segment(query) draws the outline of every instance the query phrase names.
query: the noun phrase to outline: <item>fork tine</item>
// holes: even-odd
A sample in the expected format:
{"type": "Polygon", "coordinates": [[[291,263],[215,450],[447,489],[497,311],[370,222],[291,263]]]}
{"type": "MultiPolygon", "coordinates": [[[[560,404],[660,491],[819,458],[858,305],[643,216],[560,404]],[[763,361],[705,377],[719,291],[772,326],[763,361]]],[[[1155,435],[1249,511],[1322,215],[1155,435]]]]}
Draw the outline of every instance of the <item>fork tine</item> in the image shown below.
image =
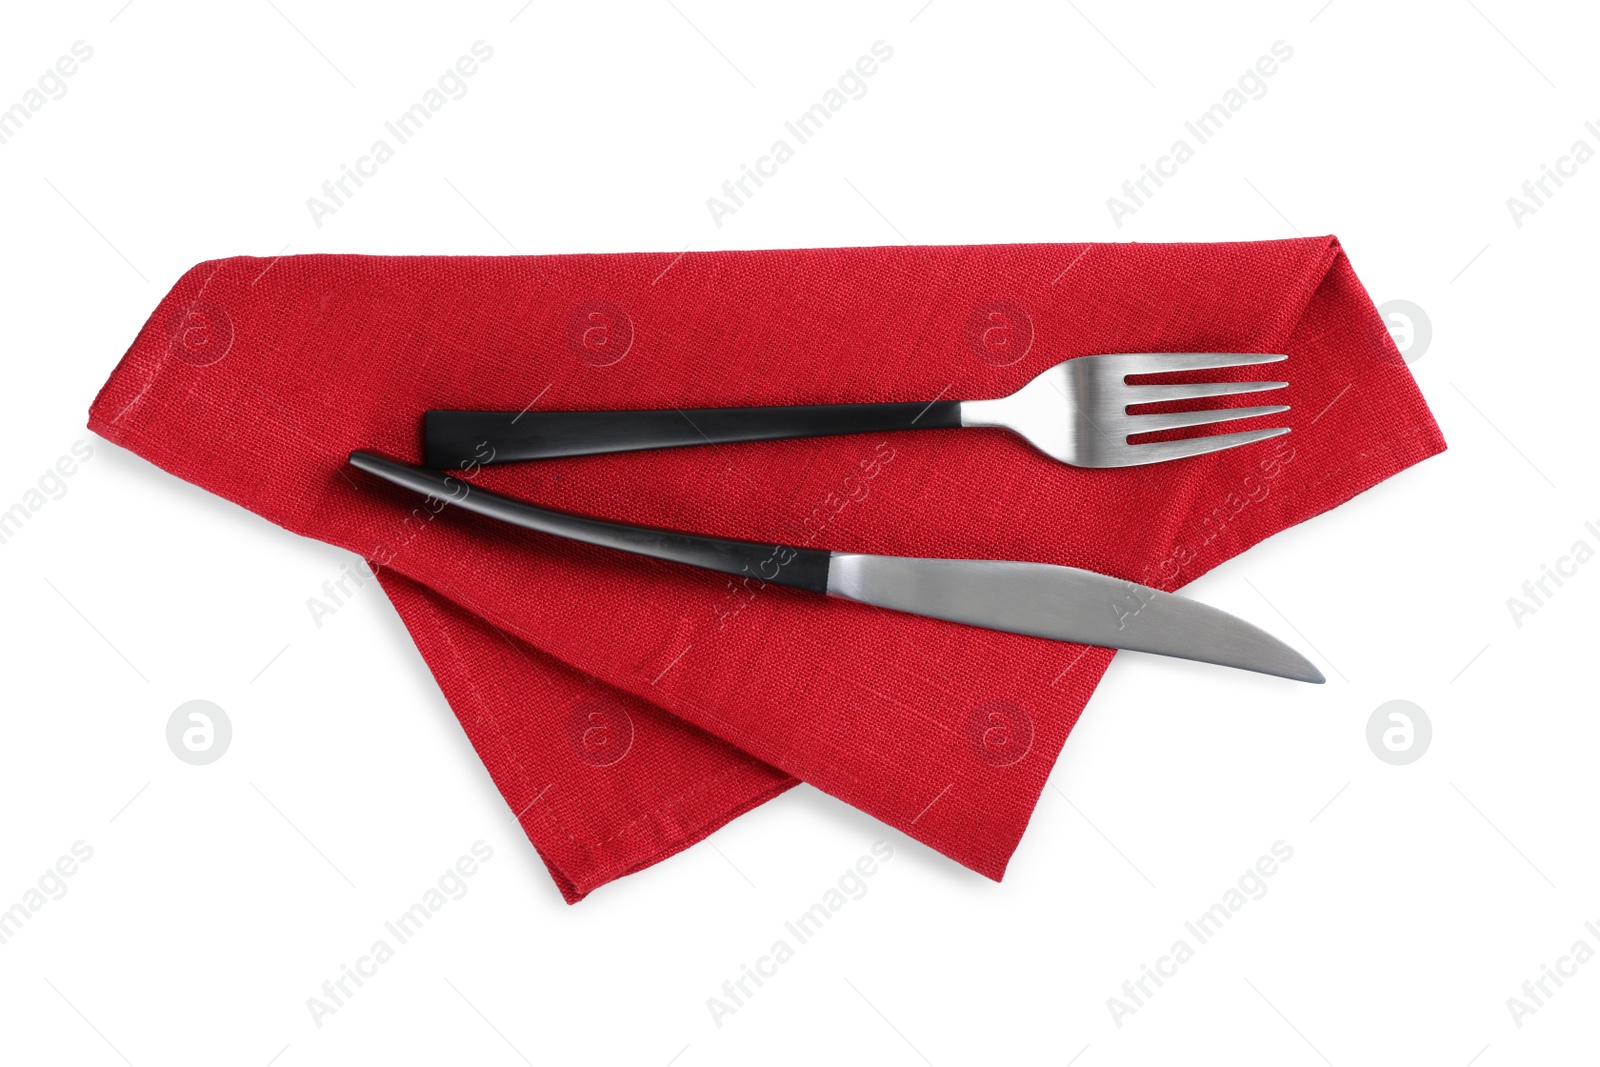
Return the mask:
{"type": "Polygon", "coordinates": [[[1261,392],[1286,388],[1289,383],[1276,381],[1243,381],[1227,383],[1207,383],[1123,386],[1127,405],[1152,403],[1261,392]]]}
{"type": "Polygon", "coordinates": [[[1152,374],[1266,364],[1287,360],[1287,354],[1222,353],[1193,352],[1189,353],[1127,353],[1085,358],[1102,360],[1114,365],[1111,369],[1119,375],[1152,374]]]}
{"type": "Polygon", "coordinates": [[[1127,446],[1120,462],[1108,465],[1125,466],[1155,463],[1191,457],[1224,450],[1276,437],[1291,432],[1288,426],[1270,429],[1254,430],[1195,438],[1127,446]]]}
{"type": "Polygon", "coordinates": [[[1145,433],[1187,427],[1201,426],[1283,412],[1290,409],[1288,405],[1266,405],[1262,406],[1229,408],[1160,414],[1127,416],[1128,421],[1118,429],[1126,428],[1129,434],[1145,433]]]}

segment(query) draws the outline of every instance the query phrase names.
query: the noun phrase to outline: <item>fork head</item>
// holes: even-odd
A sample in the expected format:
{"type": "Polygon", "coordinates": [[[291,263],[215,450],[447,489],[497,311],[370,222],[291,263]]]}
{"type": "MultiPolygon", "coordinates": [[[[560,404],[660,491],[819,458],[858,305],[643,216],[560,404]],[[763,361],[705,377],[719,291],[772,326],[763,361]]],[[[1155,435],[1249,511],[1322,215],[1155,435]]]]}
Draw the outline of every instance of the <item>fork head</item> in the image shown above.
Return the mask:
{"type": "Polygon", "coordinates": [[[1277,381],[1128,385],[1129,376],[1229,368],[1277,362],[1289,358],[1282,354],[1202,353],[1128,353],[1081,357],[1065,361],[1042,372],[1016,393],[994,400],[962,401],[959,412],[962,426],[994,426],[1010,429],[1053,458],[1078,467],[1105,468],[1156,463],[1224,450],[1289,433],[1288,426],[1130,445],[1130,436],[1187,427],[1195,427],[1285,412],[1289,405],[1269,405],[1157,414],[1128,414],[1130,406],[1285,389],[1288,383],[1277,381]]]}

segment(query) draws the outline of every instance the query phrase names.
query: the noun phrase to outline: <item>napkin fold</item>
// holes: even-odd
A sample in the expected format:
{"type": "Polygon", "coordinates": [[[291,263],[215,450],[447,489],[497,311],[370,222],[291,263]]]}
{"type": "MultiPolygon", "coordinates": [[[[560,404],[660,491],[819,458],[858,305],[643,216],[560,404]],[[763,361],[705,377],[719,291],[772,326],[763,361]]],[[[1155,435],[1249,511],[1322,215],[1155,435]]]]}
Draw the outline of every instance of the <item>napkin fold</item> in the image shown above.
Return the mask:
{"type": "MultiPolygon", "coordinates": [[[[567,900],[672,854],[803,780],[993,879],[1002,877],[1060,749],[1114,653],[901,614],[550,538],[425,501],[345,467],[358,447],[420,463],[420,416],[426,408],[599,409],[988,398],[1010,393],[1046,367],[1073,356],[1118,351],[1288,352],[1288,362],[1227,373],[1288,379],[1285,438],[1180,462],[1110,471],[1067,468],[1001,431],[946,430],[684,448],[468,469],[474,484],[545,506],[622,521],[776,543],[899,555],[1031,560],[1078,566],[1172,590],[1272,533],[1324,511],[1445,447],[1442,438],[1386,328],[1334,238],[1223,244],[958,246],[498,257],[239,256],[193,267],[162,301],[96,399],[88,426],[107,439],[290,530],[358,552],[378,576],[478,753],[567,900]]],[[[1214,684],[1293,685],[1216,670],[1214,684]]]]}

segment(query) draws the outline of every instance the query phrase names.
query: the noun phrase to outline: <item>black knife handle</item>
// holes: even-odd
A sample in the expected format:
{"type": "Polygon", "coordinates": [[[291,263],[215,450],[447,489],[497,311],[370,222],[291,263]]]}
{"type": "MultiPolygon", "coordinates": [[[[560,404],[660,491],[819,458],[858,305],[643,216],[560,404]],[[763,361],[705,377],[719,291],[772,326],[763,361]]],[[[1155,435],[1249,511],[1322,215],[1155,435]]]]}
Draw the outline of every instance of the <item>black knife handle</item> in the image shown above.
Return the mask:
{"type": "Polygon", "coordinates": [[[609,411],[498,412],[494,411],[430,410],[424,416],[425,460],[431,468],[449,470],[496,463],[685,446],[914,429],[960,427],[959,400],[931,402],[862,403],[767,407],[609,411]]]}
{"type": "Polygon", "coordinates": [[[392,483],[509,524],[586,543],[758,580],[826,594],[830,551],[751,542],[621,524],[534,506],[469,484],[464,478],[427,468],[410,466],[371,452],[357,451],[350,453],[349,464],[392,483]]]}

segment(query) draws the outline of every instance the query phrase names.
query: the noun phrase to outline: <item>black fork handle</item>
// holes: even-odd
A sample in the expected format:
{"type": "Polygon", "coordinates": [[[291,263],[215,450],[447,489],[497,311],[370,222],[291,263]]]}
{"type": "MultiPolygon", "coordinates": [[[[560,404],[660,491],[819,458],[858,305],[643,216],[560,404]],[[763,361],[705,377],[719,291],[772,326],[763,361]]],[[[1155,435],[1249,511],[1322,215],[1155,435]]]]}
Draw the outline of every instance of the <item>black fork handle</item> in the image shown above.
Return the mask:
{"type": "Polygon", "coordinates": [[[430,409],[424,416],[425,462],[433,469],[447,470],[498,463],[662,448],[914,429],[960,427],[960,401],[861,403],[794,406],[613,411],[508,412],[430,409]]]}

